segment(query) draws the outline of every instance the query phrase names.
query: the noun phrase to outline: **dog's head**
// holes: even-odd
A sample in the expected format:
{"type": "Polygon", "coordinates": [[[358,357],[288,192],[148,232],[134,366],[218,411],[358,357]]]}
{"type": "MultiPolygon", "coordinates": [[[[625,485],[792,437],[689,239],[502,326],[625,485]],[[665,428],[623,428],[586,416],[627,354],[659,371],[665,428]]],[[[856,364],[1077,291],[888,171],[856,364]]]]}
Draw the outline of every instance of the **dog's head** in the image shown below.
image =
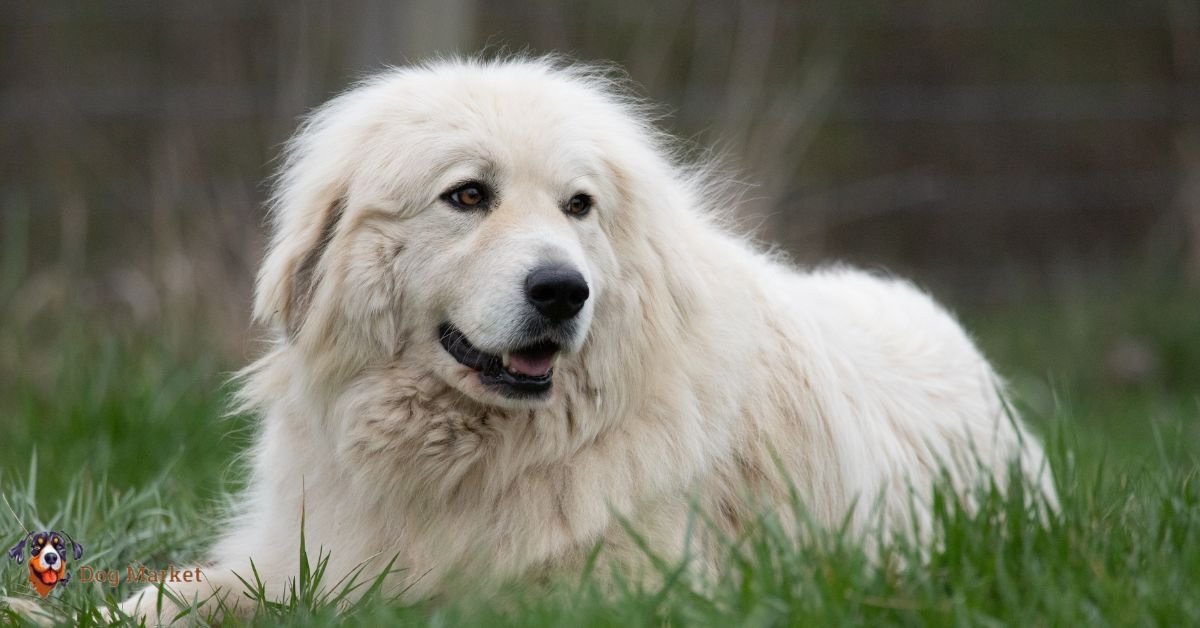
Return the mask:
{"type": "MultiPolygon", "coordinates": [[[[639,229],[632,196],[650,194],[637,181],[670,180],[652,134],[601,74],[537,61],[447,64],[388,72],[354,88],[316,111],[291,141],[272,205],[274,235],[259,277],[255,315],[275,324],[290,344],[336,374],[395,359],[428,371],[479,402],[509,407],[535,406],[554,396],[555,366],[577,357],[611,300],[609,294],[620,279],[622,249],[639,229]]],[[[652,191],[669,197],[670,188],[652,191]]]]}

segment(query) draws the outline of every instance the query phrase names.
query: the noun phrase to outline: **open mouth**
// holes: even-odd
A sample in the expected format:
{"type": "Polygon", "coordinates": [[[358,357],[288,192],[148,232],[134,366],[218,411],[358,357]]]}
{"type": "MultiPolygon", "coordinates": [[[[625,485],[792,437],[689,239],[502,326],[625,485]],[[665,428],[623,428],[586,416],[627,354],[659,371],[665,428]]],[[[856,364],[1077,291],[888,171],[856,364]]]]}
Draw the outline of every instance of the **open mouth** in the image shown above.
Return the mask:
{"type": "Polygon", "coordinates": [[[526,396],[539,395],[549,391],[552,385],[554,359],[561,347],[548,340],[497,355],[484,352],[473,346],[462,332],[449,323],[443,323],[439,328],[440,341],[444,349],[459,363],[479,372],[480,382],[486,386],[498,389],[509,396],[526,396]]]}

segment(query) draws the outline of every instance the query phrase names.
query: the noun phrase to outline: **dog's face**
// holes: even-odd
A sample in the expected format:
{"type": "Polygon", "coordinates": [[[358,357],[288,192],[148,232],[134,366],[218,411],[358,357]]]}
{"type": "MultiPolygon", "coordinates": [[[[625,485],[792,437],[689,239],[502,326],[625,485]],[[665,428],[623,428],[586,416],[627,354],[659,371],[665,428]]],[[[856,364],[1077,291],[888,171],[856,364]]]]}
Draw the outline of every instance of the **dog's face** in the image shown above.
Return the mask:
{"type": "Polygon", "coordinates": [[[48,571],[61,572],[65,569],[67,556],[63,540],[58,534],[50,533],[42,533],[34,536],[30,545],[30,565],[33,570],[40,574],[48,571]]]}
{"type": "MultiPolygon", "coordinates": [[[[574,137],[565,120],[554,121],[554,112],[531,112],[532,104],[505,94],[495,99],[491,115],[483,116],[460,103],[447,103],[441,114],[447,127],[424,134],[413,128],[392,128],[396,144],[405,144],[439,166],[411,183],[424,204],[416,213],[398,220],[383,215],[358,236],[364,252],[385,244],[395,256],[373,269],[379,276],[374,285],[394,280],[405,345],[437,374],[477,400],[508,405],[541,401],[552,393],[555,363],[578,352],[586,339],[597,303],[603,301],[612,251],[600,223],[603,212],[616,210],[610,183],[604,179],[602,162],[574,137]]],[[[365,282],[347,288],[372,290],[365,282]]],[[[366,266],[372,260],[366,255],[356,263],[366,266]]],[[[469,81],[458,89],[472,89],[469,81]]]]}
{"type": "Polygon", "coordinates": [[[296,343],[315,351],[329,350],[362,366],[396,359],[429,372],[479,402],[507,407],[532,407],[554,397],[555,367],[579,355],[619,267],[614,240],[626,237],[616,217],[630,208],[614,151],[638,152],[641,146],[622,146],[612,138],[641,137],[639,128],[595,91],[537,66],[494,67],[455,66],[454,71],[406,71],[387,76],[344,95],[321,110],[292,143],[290,163],[281,178],[276,207],[276,236],[260,277],[258,313],[281,322],[296,343]]]}

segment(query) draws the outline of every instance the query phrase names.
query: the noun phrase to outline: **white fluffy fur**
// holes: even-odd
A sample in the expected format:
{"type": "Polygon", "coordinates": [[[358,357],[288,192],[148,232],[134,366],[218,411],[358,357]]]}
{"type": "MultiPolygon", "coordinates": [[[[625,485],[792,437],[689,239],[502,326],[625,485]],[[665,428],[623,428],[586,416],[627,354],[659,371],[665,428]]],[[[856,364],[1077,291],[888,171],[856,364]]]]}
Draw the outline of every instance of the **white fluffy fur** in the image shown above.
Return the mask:
{"type": "MultiPolygon", "coordinates": [[[[212,552],[206,584],[174,590],[185,599],[208,597],[214,588],[246,607],[235,572],[249,576],[251,559],[274,596],[297,574],[301,515],[310,552],[330,551],[329,583],[363,564],[370,575],[398,556],[388,587],[414,598],[442,592],[456,573],[482,586],[518,576],[577,568],[598,542],[606,559],[638,570],[642,556],[619,521],[626,518],[665,557],[680,555],[692,499],[724,530],[736,534],[761,504],[786,507],[790,481],[816,521],[834,525],[849,513],[855,530],[868,533],[877,520],[888,532],[928,518],[928,496],[942,464],[960,489],[1003,474],[1012,460],[1045,487],[1041,447],[1006,412],[998,379],[956,320],[906,281],[840,268],[803,273],[763,254],[713,221],[715,195],[694,172],[680,168],[635,103],[602,73],[541,59],[493,62],[448,62],[384,72],[316,110],[290,143],[273,204],[273,237],[259,277],[255,315],[274,329],[273,348],[244,373],[244,399],[263,419],[240,512],[212,552]],[[479,347],[498,352],[514,342],[522,273],[546,257],[574,264],[585,274],[592,291],[577,334],[557,363],[552,397],[544,402],[513,401],[490,392],[436,342],[438,323],[451,319],[479,347]],[[483,176],[498,182],[499,202],[488,212],[462,212],[438,199],[457,182],[483,176]],[[560,203],[581,190],[595,197],[596,207],[583,219],[565,216],[560,203]]],[[[701,571],[721,568],[702,542],[694,561],[701,571]]],[[[152,594],[129,599],[124,608],[150,613],[152,594]]]]}

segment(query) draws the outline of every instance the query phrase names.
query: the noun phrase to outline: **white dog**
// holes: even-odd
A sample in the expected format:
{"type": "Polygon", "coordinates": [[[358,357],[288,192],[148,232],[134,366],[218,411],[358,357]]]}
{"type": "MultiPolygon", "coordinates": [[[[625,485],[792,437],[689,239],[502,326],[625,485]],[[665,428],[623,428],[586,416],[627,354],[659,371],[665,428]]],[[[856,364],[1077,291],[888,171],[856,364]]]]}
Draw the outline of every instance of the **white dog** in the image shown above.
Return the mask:
{"type": "MultiPolygon", "coordinates": [[[[263,418],[240,512],[214,550],[203,583],[169,585],[184,600],[224,596],[226,605],[249,609],[238,574],[251,579],[251,560],[273,596],[297,575],[302,513],[308,549],[330,551],[329,583],[359,568],[377,574],[395,556],[402,571],[388,579],[388,588],[417,598],[445,590],[452,575],[479,585],[579,566],[599,543],[604,558],[636,572],[643,558],[620,521],[628,521],[660,556],[681,557],[690,510],[698,506],[725,532],[737,534],[761,506],[787,507],[792,485],[815,521],[834,524],[849,514],[855,530],[890,532],[928,518],[930,488],[944,468],[960,491],[1004,475],[1011,461],[1049,492],[1041,448],[1006,411],[997,377],[955,319],[910,283],[843,268],[804,273],[766,255],[716,224],[713,186],[671,157],[669,143],[604,72],[538,59],[489,62],[450,62],[386,71],[317,109],[291,141],[272,204],[273,234],[257,285],[256,316],[274,329],[273,348],[244,373],[244,401],[263,418]]],[[[149,590],[126,601],[125,611],[152,614],[155,594],[149,590]]],[[[721,568],[702,542],[692,559],[701,571],[721,568]]]]}

